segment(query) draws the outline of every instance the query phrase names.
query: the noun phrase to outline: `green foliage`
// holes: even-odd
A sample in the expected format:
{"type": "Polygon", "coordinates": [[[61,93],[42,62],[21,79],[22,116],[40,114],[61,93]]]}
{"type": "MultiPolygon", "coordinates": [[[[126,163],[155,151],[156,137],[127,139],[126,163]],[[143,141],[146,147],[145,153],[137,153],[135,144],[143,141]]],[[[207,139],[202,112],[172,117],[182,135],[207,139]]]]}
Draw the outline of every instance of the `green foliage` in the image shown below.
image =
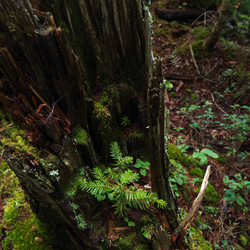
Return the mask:
{"type": "Polygon", "coordinates": [[[136,164],[133,166],[140,169],[140,174],[144,176],[146,176],[147,172],[146,170],[149,169],[150,163],[148,162],[144,162],[139,159],[136,159],[136,164]]]}
{"type": "Polygon", "coordinates": [[[166,88],[166,90],[170,91],[173,87],[173,84],[168,80],[164,79],[164,83],[166,88]]]}
{"type": "Polygon", "coordinates": [[[190,249],[202,250],[206,249],[207,250],[212,250],[211,244],[207,241],[205,240],[202,234],[202,231],[198,229],[191,227],[191,230],[190,249]]]}
{"type": "Polygon", "coordinates": [[[19,186],[20,185],[18,179],[14,173],[10,168],[6,162],[2,159],[1,161],[0,168],[0,193],[3,195],[9,196],[14,194],[19,186]]]}
{"type": "Polygon", "coordinates": [[[197,167],[195,167],[195,168],[190,170],[189,174],[192,176],[196,176],[203,177],[204,175],[204,174],[201,168],[197,167]]]}
{"type": "Polygon", "coordinates": [[[174,169],[171,174],[170,178],[169,178],[171,186],[173,190],[176,197],[179,197],[180,195],[178,191],[178,185],[181,186],[186,183],[187,183],[187,177],[184,175],[187,173],[186,169],[182,167],[182,165],[178,162],[172,159],[170,159],[170,162],[174,169]]]}
{"type": "Polygon", "coordinates": [[[72,138],[76,141],[74,142],[79,143],[86,144],[87,142],[87,134],[86,130],[85,130],[81,128],[78,128],[74,130],[73,133],[72,138]]]}
{"type": "MultiPolygon", "coordinates": [[[[215,189],[214,188],[210,183],[208,183],[205,193],[204,197],[203,198],[203,204],[210,204],[216,206],[218,205],[219,200],[219,196],[215,189]]],[[[197,188],[195,192],[199,193],[200,189],[200,188],[201,187],[197,188]]]]}
{"type": "Polygon", "coordinates": [[[110,150],[110,154],[112,158],[116,161],[116,164],[113,164],[117,166],[117,170],[120,172],[125,169],[126,169],[128,165],[133,163],[133,158],[129,156],[123,157],[119,146],[117,142],[111,142],[110,150]]]}
{"type": "MultiPolygon", "coordinates": [[[[113,169],[109,168],[103,170],[97,167],[93,169],[93,176],[95,180],[91,181],[87,181],[87,178],[83,179],[80,185],[82,189],[87,191],[94,195],[98,200],[102,200],[107,198],[114,203],[115,212],[118,216],[122,216],[127,215],[131,208],[139,209],[144,210],[149,208],[150,204],[154,203],[158,205],[158,207],[162,208],[166,207],[167,202],[158,198],[156,193],[142,189],[138,189],[131,183],[139,181],[139,174],[129,169],[126,169],[128,163],[132,162],[132,157],[123,157],[117,142],[111,142],[111,155],[116,161],[116,165],[117,167],[113,169]]],[[[144,168],[147,167],[147,163],[140,161],[138,164],[144,165],[144,168]]]]}
{"type": "Polygon", "coordinates": [[[77,208],[78,210],[78,205],[74,203],[71,203],[71,207],[72,206],[76,221],[77,221],[78,227],[82,229],[86,229],[87,225],[86,221],[85,220],[83,215],[78,213],[77,208]]]}
{"type": "Polygon", "coordinates": [[[203,165],[203,164],[207,164],[207,156],[209,156],[216,159],[217,157],[218,159],[218,155],[211,150],[206,148],[202,149],[201,151],[197,150],[193,153],[193,157],[195,158],[199,158],[200,160],[200,164],[203,165]]]}
{"type": "Polygon", "coordinates": [[[128,186],[130,183],[138,181],[139,177],[138,174],[130,170],[127,170],[121,173],[109,168],[103,171],[99,168],[94,168],[93,175],[96,180],[88,182],[86,179],[83,179],[81,186],[83,190],[85,190],[96,196],[101,194],[105,194],[114,204],[115,212],[119,216],[123,216],[127,214],[131,208],[139,209],[143,210],[148,209],[151,203],[157,203],[158,207],[162,208],[166,206],[166,202],[159,199],[155,193],[146,190],[140,189],[136,189],[136,187],[132,185],[128,186]]]}
{"type": "Polygon", "coordinates": [[[8,200],[4,208],[4,226],[9,229],[6,232],[6,236],[2,242],[3,249],[21,249],[25,250],[34,249],[42,249],[40,250],[48,249],[52,249],[49,245],[51,240],[47,233],[45,228],[43,224],[39,221],[31,211],[29,205],[25,201],[23,192],[19,188],[16,192],[14,196],[8,200]]]}
{"type": "Polygon", "coordinates": [[[131,122],[128,116],[125,116],[121,118],[122,120],[121,125],[125,127],[129,125],[130,125],[131,122]]]}
{"type": "MultiPolygon", "coordinates": [[[[250,131],[250,118],[249,113],[245,113],[241,115],[238,115],[234,110],[233,114],[224,114],[224,117],[223,117],[225,121],[229,121],[226,123],[221,123],[220,126],[224,127],[231,135],[229,139],[232,143],[231,142],[230,146],[226,147],[229,151],[227,155],[230,156],[230,155],[234,155],[237,153],[238,149],[238,145],[240,145],[248,138],[248,134],[250,131]]],[[[244,109],[249,112],[250,111],[250,107],[246,106],[241,106],[237,104],[236,104],[232,106],[233,110],[239,109],[244,109]]]]}
{"type": "Polygon", "coordinates": [[[198,166],[199,165],[198,161],[191,156],[188,155],[181,152],[181,151],[178,147],[171,143],[168,143],[168,153],[169,159],[175,159],[173,160],[177,161],[183,165],[183,166],[188,167],[192,165],[194,166],[198,166]]]}
{"type": "Polygon", "coordinates": [[[230,179],[229,178],[226,174],[223,179],[224,183],[227,187],[224,191],[225,191],[224,198],[225,200],[229,201],[230,204],[232,204],[236,202],[241,208],[242,206],[245,213],[248,209],[246,205],[247,205],[246,199],[242,197],[242,193],[245,196],[247,196],[250,188],[250,181],[247,181],[245,176],[243,179],[240,173],[239,174],[235,174],[234,176],[236,180],[230,179]]]}
{"type": "Polygon", "coordinates": [[[135,226],[135,222],[131,221],[130,221],[128,217],[124,217],[124,221],[127,222],[128,226],[131,227],[135,226]]]}

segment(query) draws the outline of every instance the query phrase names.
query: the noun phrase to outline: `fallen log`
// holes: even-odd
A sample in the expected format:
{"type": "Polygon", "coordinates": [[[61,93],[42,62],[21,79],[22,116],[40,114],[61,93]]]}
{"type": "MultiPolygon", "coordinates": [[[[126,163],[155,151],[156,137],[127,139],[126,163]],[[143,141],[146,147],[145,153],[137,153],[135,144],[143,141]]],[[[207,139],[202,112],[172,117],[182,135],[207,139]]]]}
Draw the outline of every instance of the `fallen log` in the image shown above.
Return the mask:
{"type": "Polygon", "coordinates": [[[167,21],[180,20],[191,19],[199,17],[204,11],[205,10],[197,9],[171,9],[157,8],[156,6],[155,11],[155,15],[159,18],[163,19],[167,21]]]}

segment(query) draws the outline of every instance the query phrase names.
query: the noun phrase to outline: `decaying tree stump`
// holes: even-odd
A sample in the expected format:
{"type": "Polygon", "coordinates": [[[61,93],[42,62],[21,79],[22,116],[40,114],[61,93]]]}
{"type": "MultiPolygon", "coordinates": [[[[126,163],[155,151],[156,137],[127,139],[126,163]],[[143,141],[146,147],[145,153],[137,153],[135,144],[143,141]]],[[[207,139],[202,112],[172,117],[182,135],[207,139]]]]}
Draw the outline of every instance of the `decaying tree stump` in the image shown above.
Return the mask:
{"type": "MultiPolygon", "coordinates": [[[[109,143],[113,140],[124,140],[120,123],[122,117],[127,116],[135,125],[137,129],[143,131],[144,140],[140,139],[141,147],[152,152],[151,159],[153,190],[157,192],[161,198],[167,200],[169,205],[161,219],[165,222],[164,227],[171,231],[177,226],[176,213],[176,206],[168,181],[168,161],[166,155],[166,136],[164,89],[161,84],[163,79],[160,65],[158,61],[156,71],[150,85],[148,98],[151,142],[149,146],[145,143],[147,122],[141,118],[146,111],[146,95],[149,79],[152,75],[151,32],[149,21],[149,12],[144,10],[142,0],[101,1],[97,0],[56,1],[26,0],[15,1],[4,0],[0,1],[0,70],[4,76],[1,86],[0,101],[2,105],[12,118],[27,130],[27,139],[40,150],[37,155],[21,154],[8,150],[2,153],[3,157],[18,177],[27,199],[40,220],[45,223],[56,237],[55,247],[61,249],[94,249],[98,246],[90,240],[91,231],[89,225],[93,215],[98,213],[97,200],[78,190],[68,196],[70,189],[76,185],[75,179],[81,174],[86,178],[91,179],[91,169],[99,164],[100,159],[108,160],[109,154],[109,143]],[[86,224],[85,228],[79,226],[76,215],[82,215],[86,224]],[[102,90],[106,93],[105,101],[101,102],[102,90]],[[73,202],[78,209],[73,209],[73,202]]],[[[156,230],[162,245],[167,238],[158,227],[156,230]]],[[[128,148],[129,143],[124,142],[124,148],[128,148]]]]}
{"type": "Polygon", "coordinates": [[[171,232],[178,226],[177,215],[177,207],[176,200],[173,195],[170,185],[169,180],[169,174],[168,172],[169,162],[167,154],[168,143],[167,124],[168,119],[167,114],[165,99],[165,86],[163,82],[164,78],[163,79],[162,63],[160,58],[156,59],[156,64],[153,76],[150,82],[147,95],[147,101],[149,125],[150,152],[151,174],[152,190],[158,193],[159,197],[167,201],[168,205],[164,211],[167,218],[165,228],[166,226],[166,231],[171,232]]]}

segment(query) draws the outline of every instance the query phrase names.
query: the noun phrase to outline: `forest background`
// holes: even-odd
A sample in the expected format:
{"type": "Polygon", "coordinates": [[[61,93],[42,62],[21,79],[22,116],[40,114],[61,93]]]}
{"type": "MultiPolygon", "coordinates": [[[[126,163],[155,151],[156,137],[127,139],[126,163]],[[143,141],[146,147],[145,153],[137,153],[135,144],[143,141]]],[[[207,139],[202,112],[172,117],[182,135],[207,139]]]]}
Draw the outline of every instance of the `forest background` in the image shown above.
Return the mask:
{"type": "MultiPolygon", "coordinates": [[[[163,74],[166,90],[165,95],[166,105],[169,112],[169,121],[168,152],[170,161],[169,178],[174,193],[178,200],[178,208],[184,219],[199,191],[207,165],[213,166],[209,182],[200,210],[191,224],[185,231],[184,243],[194,250],[196,242],[204,250],[201,238],[205,238],[213,249],[247,249],[250,241],[249,214],[249,160],[249,140],[250,126],[249,83],[250,79],[249,66],[250,51],[249,46],[250,22],[249,1],[239,1],[224,25],[219,40],[211,51],[204,50],[204,42],[210,35],[216,21],[219,7],[207,7],[207,11],[194,18],[167,21],[158,17],[163,9],[186,10],[190,3],[179,1],[155,2],[148,6],[152,14],[153,26],[152,48],[154,56],[160,55],[163,63],[163,74]]],[[[1,235],[0,239],[3,250],[12,247],[18,249],[50,249],[53,244],[45,226],[33,214],[15,175],[1,155],[1,235]]],[[[94,229],[91,233],[93,237],[92,242],[98,245],[101,240],[111,247],[127,247],[136,249],[140,244],[145,248],[144,242],[131,243],[131,239],[136,238],[138,227],[147,243],[154,239],[156,224],[146,222],[142,231],[141,223],[142,215],[137,216],[136,211],[132,211],[128,216],[121,215],[119,226],[113,222],[118,218],[111,212],[110,203],[107,199],[101,204],[110,207],[105,211],[104,222],[98,218],[100,231],[94,229]]],[[[111,153],[111,158],[103,160],[110,165],[113,159],[120,166],[119,160],[125,160],[127,165],[137,167],[141,178],[139,185],[151,186],[149,166],[149,159],[139,159],[138,153],[133,155],[137,162],[123,156],[136,149],[131,144],[140,142],[140,133],[135,124],[133,115],[124,113],[119,122],[123,132],[123,138],[129,138],[129,150],[122,143],[109,145],[98,150],[103,156],[111,153]]],[[[2,110],[1,117],[1,148],[2,152],[7,150],[26,157],[30,162],[23,167],[26,172],[30,170],[29,163],[47,165],[40,155],[39,163],[29,155],[37,149],[25,144],[35,135],[27,130],[20,130],[18,125],[2,110]]],[[[98,78],[92,96],[96,106],[96,110],[101,109],[104,116],[97,114],[98,121],[106,118],[108,103],[103,94],[107,89],[98,78]]],[[[76,204],[71,203],[70,214],[75,217],[79,227],[86,228],[85,221],[79,212],[76,204]]],[[[73,138],[78,145],[84,144],[86,139],[82,129],[76,128],[73,133],[73,138]]],[[[2,70],[1,91],[9,98],[15,98],[5,89],[5,84],[9,81],[2,70]]],[[[58,172],[51,167],[50,173],[56,183],[58,172]]],[[[106,197],[110,190],[99,194],[98,200],[106,197]]],[[[60,103],[60,97],[53,101],[51,109],[60,103]]],[[[6,103],[2,94],[1,102],[6,112],[6,103]]],[[[45,105],[40,106],[36,111],[38,116],[45,105]]],[[[112,75],[107,81],[116,82],[112,75]]],[[[59,143],[54,143],[55,152],[59,143]]],[[[63,129],[67,130],[69,126],[65,125],[63,129]]],[[[69,197],[72,190],[68,189],[69,197]]],[[[49,122],[48,117],[43,122],[49,122]]]]}

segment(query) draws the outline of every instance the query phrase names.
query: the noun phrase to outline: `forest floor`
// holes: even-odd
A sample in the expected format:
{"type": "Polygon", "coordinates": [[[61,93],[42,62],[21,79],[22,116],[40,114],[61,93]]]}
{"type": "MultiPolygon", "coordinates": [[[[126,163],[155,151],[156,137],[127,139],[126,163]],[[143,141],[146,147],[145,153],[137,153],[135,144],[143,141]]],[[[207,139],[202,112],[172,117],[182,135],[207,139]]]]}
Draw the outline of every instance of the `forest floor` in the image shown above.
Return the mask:
{"type": "MultiPolygon", "coordinates": [[[[184,153],[191,155],[195,152],[204,160],[204,154],[200,151],[206,147],[220,156],[219,161],[208,156],[208,162],[202,165],[205,173],[208,164],[212,166],[212,173],[209,180],[219,196],[219,201],[214,203],[207,202],[202,204],[199,214],[192,224],[202,230],[205,239],[209,240],[214,249],[242,249],[250,249],[250,228],[249,224],[250,212],[250,193],[247,193],[250,179],[250,92],[249,88],[250,76],[250,37],[249,32],[244,25],[232,26],[227,23],[222,36],[211,53],[205,55],[199,47],[211,31],[216,18],[212,16],[205,21],[200,20],[192,25],[193,21],[175,21],[169,22],[156,18],[154,11],[154,6],[150,6],[153,18],[153,28],[152,47],[154,56],[159,55],[162,59],[166,86],[168,90],[166,93],[167,105],[170,112],[170,129],[169,142],[173,143],[184,153]],[[231,201],[225,201],[225,189],[229,190],[227,198],[231,201]],[[228,182],[224,179],[228,175],[228,182]],[[194,57],[190,52],[194,51],[194,57]]],[[[177,181],[179,200],[179,206],[188,212],[197,194],[194,192],[195,182],[199,182],[203,176],[198,173],[191,176],[192,165],[185,174],[177,169],[177,175],[171,177],[177,181]]],[[[6,168],[1,170],[5,177],[1,182],[0,189],[2,194],[0,198],[0,225],[2,225],[2,217],[5,197],[3,193],[11,193],[11,187],[6,187],[6,183],[17,186],[11,172],[6,168]]],[[[0,234],[0,250],[1,248],[1,240],[5,238],[7,228],[2,227],[0,234]]],[[[35,239],[39,243],[40,236],[35,239]]]]}
{"type": "MultiPolygon", "coordinates": [[[[212,173],[209,180],[220,197],[220,202],[215,206],[208,203],[203,205],[199,214],[193,223],[201,229],[205,238],[210,241],[214,249],[236,249],[236,245],[240,249],[250,249],[250,225],[249,221],[250,199],[249,187],[250,173],[250,93],[249,89],[250,77],[250,32],[239,22],[237,27],[227,24],[220,39],[213,50],[206,55],[200,49],[199,45],[203,43],[210,33],[216,18],[212,16],[205,21],[201,19],[195,22],[186,20],[168,22],[156,17],[154,13],[154,6],[160,7],[156,4],[150,8],[153,18],[153,28],[154,34],[152,38],[154,56],[159,55],[162,59],[166,86],[168,90],[167,97],[167,105],[170,112],[170,132],[169,141],[175,144],[183,152],[191,155],[195,152],[200,153],[202,149],[208,148],[220,156],[218,161],[208,156],[208,163],[203,165],[203,173],[208,165],[212,165],[212,173]],[[227,199],[225,195],[225,189],[229,190],[227,199]],[[190,53],[192,49],[194,56],[190,53]],[[229,181],[224,180],[228,177],[229,181]]],[[[196,179],[187,172],[178,186],[180,190],[192,190],[196,179]]],[[[182,194],[179,199],[179,205],[188,211],[195,196],[190,192],[191,198],[188,202],[182,194]]]]}

